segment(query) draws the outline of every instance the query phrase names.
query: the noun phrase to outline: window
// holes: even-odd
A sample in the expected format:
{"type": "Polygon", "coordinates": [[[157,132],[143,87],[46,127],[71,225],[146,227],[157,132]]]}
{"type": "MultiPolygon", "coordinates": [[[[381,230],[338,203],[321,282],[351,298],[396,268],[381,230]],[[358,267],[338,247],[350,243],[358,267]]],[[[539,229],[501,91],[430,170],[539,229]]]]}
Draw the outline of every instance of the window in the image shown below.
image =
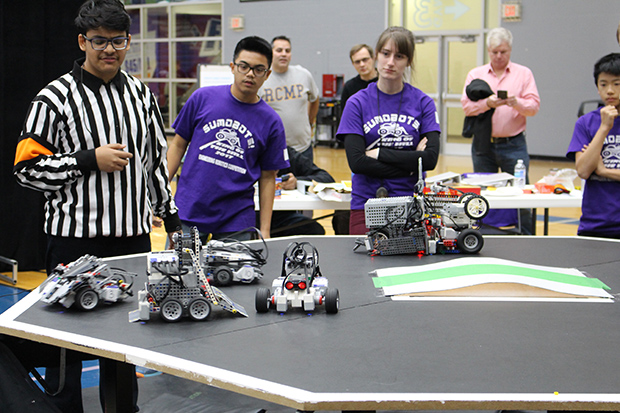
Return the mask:
{"type": "Polygon", "coordinates": [[[179,111],[190,95],[197,87],[197,68],[199,64],[222,64],[222,1],[201,1],[143,4],[145,0],[125,0],[126,8],[132,19],[130,32],[132,39],[124,64],[124,70],[144,81],[156,96],[165,121],[165,127],[169,130],[179,111]]]}

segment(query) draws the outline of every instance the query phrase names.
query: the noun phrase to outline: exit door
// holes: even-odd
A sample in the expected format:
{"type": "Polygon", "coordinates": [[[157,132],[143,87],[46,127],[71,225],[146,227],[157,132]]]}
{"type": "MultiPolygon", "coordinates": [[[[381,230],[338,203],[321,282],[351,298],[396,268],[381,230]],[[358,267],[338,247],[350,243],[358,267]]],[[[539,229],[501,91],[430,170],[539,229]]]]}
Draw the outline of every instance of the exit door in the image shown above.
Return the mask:
{"type": "Polygon", "coordinates": [[[441,153],[447,155],[470,155],[471,139],[463,138],[461,133],[465,116],[460,101],[467,74],[470,70],[484,63],[484,50],[483,39],[479,32],[474,34],[421,36],[417,38],[412,84],[420,89],[434,99],[438,111],[442,133],[441,138],[441,153]]]}

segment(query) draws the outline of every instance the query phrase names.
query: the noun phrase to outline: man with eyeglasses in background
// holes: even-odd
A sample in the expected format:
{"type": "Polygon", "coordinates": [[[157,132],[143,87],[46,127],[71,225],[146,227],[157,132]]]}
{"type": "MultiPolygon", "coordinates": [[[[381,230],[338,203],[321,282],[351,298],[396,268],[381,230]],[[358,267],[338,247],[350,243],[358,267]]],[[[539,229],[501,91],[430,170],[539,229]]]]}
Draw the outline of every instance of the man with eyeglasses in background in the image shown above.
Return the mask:
{"type": "Polygon", "coordinates": [[[272,51],[268,42],[260,37],[253,36],[242,39],[236,46],[230,67],[234,78],[232,85],[203,87],[194,92],[183,107],[173,124],[176,133],[167,155],[170,177],[175,175],[185,154],[184,160],[175,195],[175,199],[184,228],[196,226],[204,243],[209,233],[216,239],[233,237],[239,240],[249,239],[251,234],[243,231],[256,225],[254,198],[254,185],[258,180],[260,215],[260,230],[264,238],[269,239],[277,170],[289,167],[284,129],[282,122],[276,112],[259,97],[258,91],[271,73],[272,51]]]}
{"type": "Polygon", "coordinates": [[[273,39],[271,44],[273,52],[273,72],[260,91],[260,95],[278,114],[282,120],[285,128],[287,144],[304,156],[313,161],[313,139],[312,134],[319,108],[319,90],[309,70],[299,65],[290,65],[292,48],[290,39],[285,36],[278,36],[273,39]]]}
{"type": "MultiPolygon", "coordinates": [[[[162,219],[169,235],[182,229],[170,188],[165,157],[167,143],[161,114],[154,95],[140,80],[120,70],[131,41],[130,31],[131,18],[119,0],[88,0],[81,6],[74,22],[79,29],[78,46],[86,55],[75,63],[72,71],[47,85],[31,103],[17,147],[14,170],[18,183],[25,187],[44,192],[46,198],[44,231],[47,235],[46,267],[49,275],[60,263],[68,264],[86,254],[103,258],[151,251],[150,234],[154,216],[162,219]]],[[[59,381],[58,356],[50,356],[45,378],[53,389],[63,388],[53,400],[64,412],[83,412],[80,383],[82,354],[69,351],[64,389],[59,381]]],[[[46,350],[32,349],[29,355],[48,354],[46,350]]],[[[32,343],[23,343],[22,349],[29,348],[32,343]]],[[[139,410],[134,399],[133,408],[139,410]]]]}
{"type": "Polygon", "coordinates": [[[349,97],[361,90],[365,89],[369,84],[378,81],[378,73],[376,69],[373,48],[365,44],[359,44],[352,47],[350,51],[350,59],[358,75],[348,80],[344,85],[341,97],[341,106],[343,109],[349,97]]]}

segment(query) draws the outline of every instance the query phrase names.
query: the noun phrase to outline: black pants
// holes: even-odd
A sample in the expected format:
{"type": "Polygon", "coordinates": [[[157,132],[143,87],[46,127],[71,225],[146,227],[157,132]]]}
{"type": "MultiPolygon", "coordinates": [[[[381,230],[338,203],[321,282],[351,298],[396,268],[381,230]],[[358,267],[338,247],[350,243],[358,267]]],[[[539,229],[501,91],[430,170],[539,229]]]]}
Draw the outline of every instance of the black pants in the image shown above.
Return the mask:
{"type": "Polygon", "coordinates": [[[134,237],[111,237],[77,238],[48,236],[46,256],[46,268],[48,276],[59,263],[67,264],[78,259],[82,256],[88,254],[101,258],[148,252],[151,250],[150,238],[149,233],[134,237]]]}
{"type": "MultiPolygon", "coordinates": [[[[306,216],[295,211],[273,211],[271,223],[271,237],[280,237],[298,235],[325,235],[325,231],[321,224],[306,216]]],[[[256,214],[257,226],[260,226],[260,216],[258,212],[256,214]]]]}

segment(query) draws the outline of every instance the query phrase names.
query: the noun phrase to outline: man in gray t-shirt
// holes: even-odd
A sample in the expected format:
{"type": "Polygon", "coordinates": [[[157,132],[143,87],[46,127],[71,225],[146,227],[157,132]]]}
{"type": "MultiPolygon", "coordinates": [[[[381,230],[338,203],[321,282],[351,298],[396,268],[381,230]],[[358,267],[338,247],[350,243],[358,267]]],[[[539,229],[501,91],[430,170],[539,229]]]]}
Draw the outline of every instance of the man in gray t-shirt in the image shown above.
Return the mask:
{"type": "Polygon", "coordinates": [[[289,39],[284,36],[278,36],[272,40],[273,59],[271,76],[267,79],[259,92],[260,96],[280,115],[285,128],[287,145],[292,147],[301,154],[313,160],[312,143],[312,128],[315,124],[319,106],[319,90],[310,72],[301,66],[297,65],[290,65],[291,55],[291,44],[289,39]]]}

